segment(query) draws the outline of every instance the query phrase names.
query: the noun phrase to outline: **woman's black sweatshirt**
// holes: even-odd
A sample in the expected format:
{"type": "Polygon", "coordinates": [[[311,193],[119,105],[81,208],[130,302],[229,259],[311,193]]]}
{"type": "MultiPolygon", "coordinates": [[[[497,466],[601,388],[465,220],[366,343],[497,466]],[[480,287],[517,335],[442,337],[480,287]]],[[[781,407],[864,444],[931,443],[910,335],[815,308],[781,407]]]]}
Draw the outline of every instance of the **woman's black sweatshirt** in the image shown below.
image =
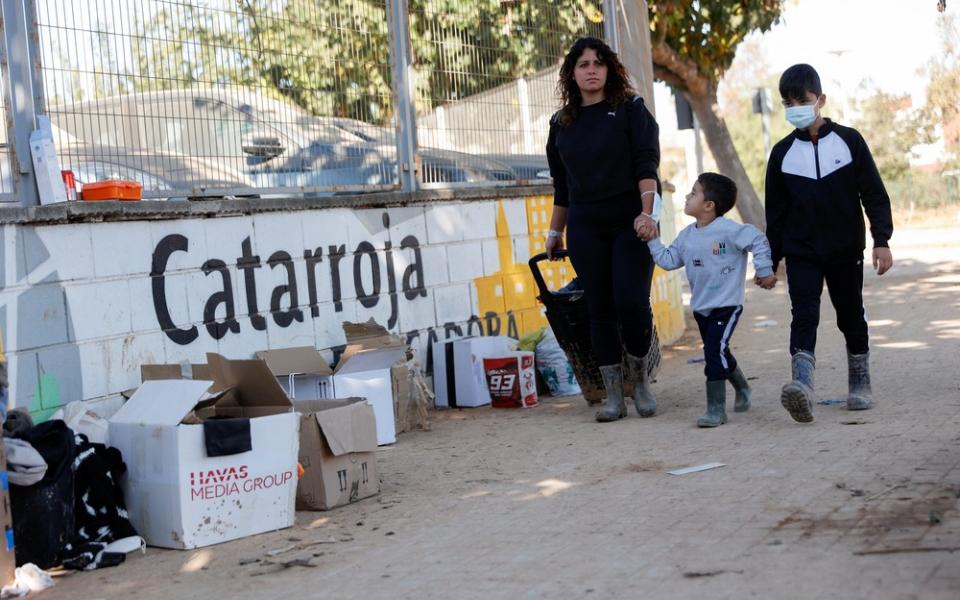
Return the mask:
{"type": "Polygon", "coordinates": [[[557,114],[552,117],[546,151],[555,190],[554,205],[565,207],[574,204],[594,203],[631,191],[638,191],[638,182],[643,179],[656,179],[660,157],[658,125],[640,97],[636,97],[615,107],[605,102],[581,107],[580,115],[567,127],[560,125],[557,114]]]}

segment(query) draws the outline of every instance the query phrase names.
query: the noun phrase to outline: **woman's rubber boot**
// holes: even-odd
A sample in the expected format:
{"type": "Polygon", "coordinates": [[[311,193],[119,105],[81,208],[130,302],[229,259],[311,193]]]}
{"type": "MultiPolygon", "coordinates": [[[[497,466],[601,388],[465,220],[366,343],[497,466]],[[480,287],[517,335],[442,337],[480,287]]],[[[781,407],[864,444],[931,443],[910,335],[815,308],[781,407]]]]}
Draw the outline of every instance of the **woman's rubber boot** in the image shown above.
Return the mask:
{"type": "Polygon", "coordinates": [[[815,400],[814,387],[815,358],[813,354],[805,351],[800,351],[792,356],[792,381],[783,387],[781,395],[781,403],[795,421],[802,423],[808,423],[814,420],[812,412],[813,404],[815,400]]]}
{"type": "Polygon", "coordinates": [[[596,413],[595,417],[598,422],[609,422],[618,420],[627,416],[627,411],[623,389],[623,371],[621,365],[610,365],[598,367],[601,372],[606,392],[606,398],[605,403],[602,409],[596,413]]]}
{"type": "Polygon", "coordinates": [[[736,392],[734,410],[736,412],[745,412],[749,410],[751,406],[751,389],[741,369],[738,365],[735,370],[729,375],[728,379],[736,392]]]}
{"type": "Polygon", "coordinates": [[[712,428],[720,425],[726,423],[727,419],[725,410],[726,398],[726,381],[722,380],[706,382],[707,409],[706,414],[697,421],[697,426],[703,428],[712,428]]]}
{"type": "Polygon", "coordinates": [[[866,410],[872,408],[873,404],[869,367],[869,352],[860,355],[848,354],[848,389],[847,406],[848,410],[866,410]]]}
{"type": "Polygon", "coordinates": [[[654,416],[657,408],[656,399],[650,387],[650,378],[648,372],[648,362],[649,354],[641,358],[627,354],[626,356],[630,379],[633,386],[633,399],[635,407],[639,416],[645,418],[654,416]]]}

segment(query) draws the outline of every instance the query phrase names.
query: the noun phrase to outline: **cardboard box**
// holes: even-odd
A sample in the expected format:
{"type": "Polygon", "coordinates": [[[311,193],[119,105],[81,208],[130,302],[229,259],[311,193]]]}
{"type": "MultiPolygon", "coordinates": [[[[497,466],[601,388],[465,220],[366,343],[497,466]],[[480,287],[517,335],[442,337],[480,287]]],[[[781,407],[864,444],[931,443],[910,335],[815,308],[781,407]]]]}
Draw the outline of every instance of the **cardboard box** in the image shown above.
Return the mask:
{"type": "Polygon", "coordinates": [[[490,357],[483,359],[484,368],[492,404],[494,408],[531,408],[538,405],[534,353],[527,351],[516,351],[506,356],[490,357]]]}
{"type": "Polygon", "coordinates": [[[380,481],[376,466],[377,434],[373,408],[361,398],[344,400],[294,400],[294,407],[300,414],[300,440],[299,461],[305,471],[297,486],[296,505],[297,510],[326,510],[378,494],[380,490],[380,481]]]}
{"type": "Polygon", "coordinates": [[[207,364],[192,364],[184,362],[179,364],[147,364],[141,365],[141,381],[156,380],[175,380],[180,379],[213,381],[213,377],[207,364]]]}
{"type": "Polygon", "coordinates": [[[406,347],[389,347],[381,349],[363,350],[343,357],[334,372],[334,389],[338,397],[356,397],[365,398],[372,407],[376,417],[377,445],[393,444],[396,440],[396,391],[401,382],[399,377],[403,376],[402,383],[406,382],[404,366],[395,371],[395,366],[405,363],[406,347]]]}
{"type": "Polygon", "coordinates": [[[476,407],[490,404],[490,397],[483,368],[483,358],[504,355],[512,351],[517,341],[505,336],[491,336],[489,337],[474,337],[436,342],[433,347],[433,364],[435,399],[436,406],[445,408],[476,407]]]}
{"type": "Polygon", "coordinates": [[[336,397],[334,387],[333,372],[318,350],[311,346],[298,347],[257,352],[256,356],[265,362],[291,400],[305,400],[332,399],[336,397]]]}
{"type": "Polygon", "coordinates": [[[150,545],[188,550],[294,525],[299,423],[290,401],[262,360],[228,360],[216,354],[207,355],[213,386],[208,380],[147,380],[110,420],[110,443],[121,451],[128,468],[123,487],[131,522],[150,545]],[[250,451],[222,456],[208,456],[203,422],[211,417],[248,417],[250,451]]]}
{"type": "Polygon", "coordinates": [[[0,436],[0,506],[0,524],[3,528],[3,540],[0,544],[0,588],[14,582],[16,563],[14,548],[14,538],[11,506],[9,494],[9,484],[3,439],[0,436]]]}

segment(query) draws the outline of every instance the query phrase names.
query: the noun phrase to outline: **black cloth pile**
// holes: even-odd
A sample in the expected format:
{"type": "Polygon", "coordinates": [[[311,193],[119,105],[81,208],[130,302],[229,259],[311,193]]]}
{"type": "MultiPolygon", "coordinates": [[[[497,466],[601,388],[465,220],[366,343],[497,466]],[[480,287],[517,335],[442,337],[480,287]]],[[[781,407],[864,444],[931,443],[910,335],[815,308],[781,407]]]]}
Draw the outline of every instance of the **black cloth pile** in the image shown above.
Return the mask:
{"type": "Polygon", "coordinates": [[[75,508],[75,536],[63,549],[63,565],[68,569],[87,570],[118,565],[124,561],[126,554],[104,551],[112,541],[138,535],[129,520],[119,479],[127,471],[120,452],[115,448],[89,442],[83,434],[77,434],[76,438],[77,454],[73,463],[75,508]]]}
{"type": "Polygon", "coordinates": [[[118,450],[89,442],[86,436],[74,433],[63,421],[55,420],[33,426],[26,413],[11,411],[4,425],[4,436],[27,440],[47,462],[48,468],[41,482],[28,486],[9,485],[14,526],[15,552],[18,565],[32,562],[45,569],[60,565],[75,570],[88,570],[121,564],[126,554],[105,552],[105,548],[115,540],[137,535],[128,517],[119,480],[127,469],[118,450]]]}

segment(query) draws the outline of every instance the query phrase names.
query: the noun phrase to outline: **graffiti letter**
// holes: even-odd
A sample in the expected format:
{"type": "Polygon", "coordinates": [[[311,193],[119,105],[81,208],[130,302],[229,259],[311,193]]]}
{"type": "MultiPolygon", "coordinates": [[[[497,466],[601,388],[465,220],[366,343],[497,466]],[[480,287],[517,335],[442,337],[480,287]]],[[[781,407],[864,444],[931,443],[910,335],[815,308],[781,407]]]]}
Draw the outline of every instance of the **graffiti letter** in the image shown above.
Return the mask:
{"type": "Polygon", "coordinates": [[[317,264],[322,261],[322,247],[318,247],[313,251],[305,250],[304,255],[307,271],[308,287],[309,301],[311,309],[311,314],[313,318],[319,317],[318,298],[315,269],[317,264]]]}
{"type": "MultiPolygon", "coordinates": [[[[387,322],[387,329],[390,330],[394,328],[398,319],[398,302],[395,269],[393,261],[392,242],[388,239],[385,244],[385,253],[387,272],[388,290],[390,301],[391,312],[387,322]]],[[[383,213],[383,223],[386,228],[389,228],[390,222],[388,213],[383,213]]]]}
{"type": "Polygon", "coordinates": [[[252,250],[250,238],[248,237],[242,241],[242,256],[237,258],[237,268],[244,272],[248,314],[250,318],[252,326],[258,331],[262,331],[266,329],[266,319],[259,313],[257,299],[256,284],[254,270],[261,268],[260,257],[252,254],[252,250]]]}
{"type": "Polygon", "coordinates": [[[366,308],[372,308],[376,306],[379,300],[381,286],[379,258],[373,245],[365,241],[359,244],[354,254],[354,261],[353,270],[354,280],[357,297],[361,304],[366,308]],[[370,257],[371,269],[373,283],[371,293],[368,294],[363,288],[361,272],[362,259],[366,255],[370,257]]]}
{"type": "Polygon", "coordinates": [[[469,318],[467,325],[467,336],[475,336],[473,335],[483,336],[484,334],[482,322],[478,316],[474,315],[469,318]],[[474,327],[476,327],[476,333],[474,333],[474,327]]]}
{"type": "Polygon", "coordinates": [[[284,251],[277,251],[268,259],[267,263],[272,269],[279,265],[283,265],[286,269],[287,279],[287,285],[279,285],[273,290],[271,298],[271,309],[275,323],[281,327],[287,327],[294,321],[303,322],[303,312],[298,308],[298,297],[295,270],[290,254],[284,251]],[[281,298],[288,293],[291,301],[289,303],[290,311],[281,311],[281,298]]]}
{"type": "Polygon", "coordinates": [[[490,311],[485,314],[487,333],[488,336],[496,336],[500,335],[501,327],[501,319],[497,313],[490,311]]]}
{"type": "Polygon", "coordinates": [[[340,313],[343,310],[341,290],[341,281],[339,267],[339,262],[345,255],[345,245],[336,246],[331,244],[328,249],[328,253],[330,265],[332,293],[335,311],[340,313]]]}
{"type": "Polygon", "coordinates": [[[202,269],[205,275],[209,275],[214,272],[220,272],[224,290],[213,293],[204,307],[204,323],[210,335],[217,339],[221,339],[229,332],[240,333],[240,326],[235,316],[234,298],[230,274],[225,262],[219,259],[210,259],[203,264],[202,269]],[[216,312],[219,304],[225,304],[225,317],[223,322],[216,322],[216,312]]]}
{"type": "Polygon", "coordinates": [[[152,256],[152,289],[155,312],[159,325],[166,335],[174,342],[181,345],[188,345],[197,338],[199,334],[196,326],[186,329],[180,329],[173,323],[169,310],[165,293],[165,272],[168,261],[173,252],[180,251],[187,252],[189,241],[185,236],[178,234],[172,234],[164,237],[157,245],[152,256]]]}
{"type": "Polygon", "coordinates": [[[406,268],[402,278],[402,289],[407,300],[412,300],[420,296],[427,297],[427,292],[424,283],[423,266],[421,252],[418,239],[414,235],[409,235],[402,240],[401,245],[402,249],[412,248],[414,253],[414,261],[406,268]],[[416,284],[411,280],[416,276],[416,284]]]}

